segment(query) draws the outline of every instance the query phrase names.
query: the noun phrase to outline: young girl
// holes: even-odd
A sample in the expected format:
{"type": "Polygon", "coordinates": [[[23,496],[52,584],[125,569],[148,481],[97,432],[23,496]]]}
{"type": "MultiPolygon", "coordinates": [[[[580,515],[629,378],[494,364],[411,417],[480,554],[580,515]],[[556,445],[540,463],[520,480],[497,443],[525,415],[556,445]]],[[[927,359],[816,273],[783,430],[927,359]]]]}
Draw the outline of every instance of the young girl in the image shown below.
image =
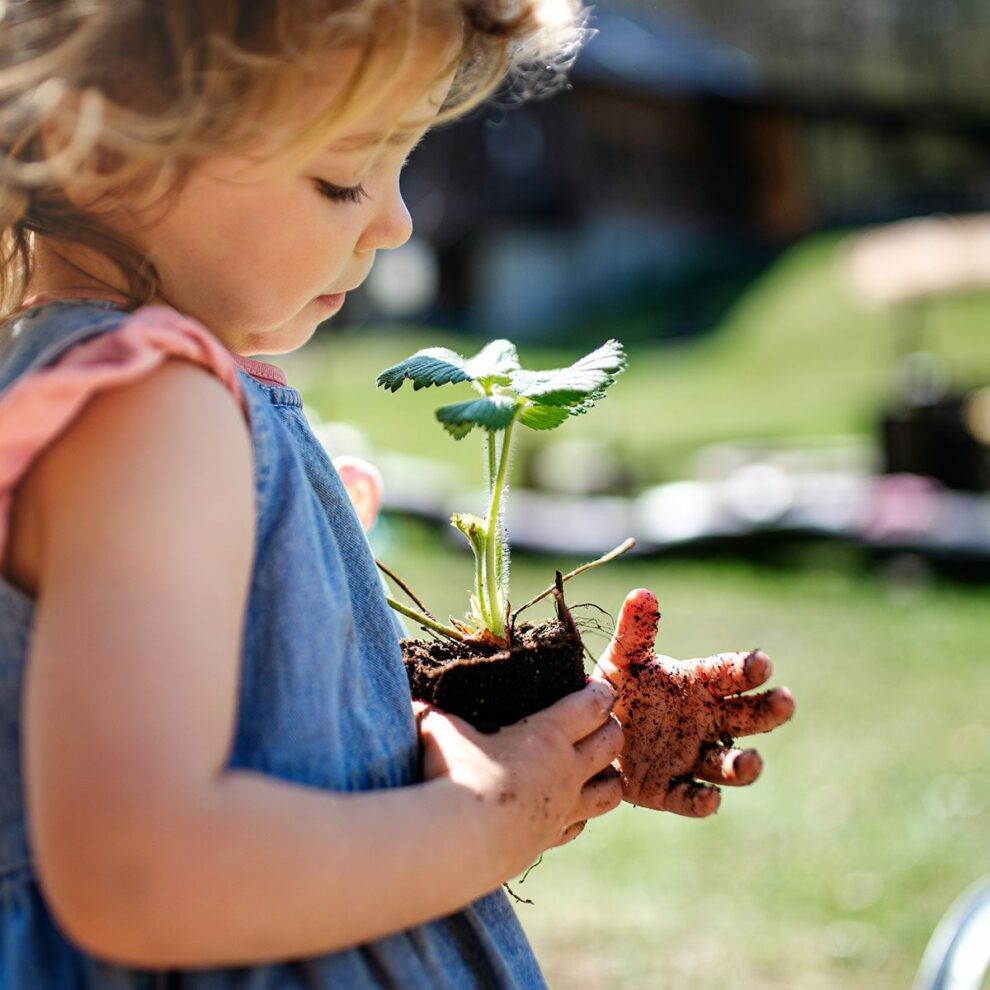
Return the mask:
{"type": "Polygon", "coordinates": [[[397,640],[405,633],[386,604],[374,560],[339,475],[302,416],[300,395],[278,367],[249,357],[296,350],[367,276],[377,250],[401,246],[412,228],[398,189],[402,163],[429,127],[467,111],[518,64],[565,64],[582,32],[580,12],[564,0],[90,0],[12,0],[0,5],[0,332],[0,988],[211,988],[543,987],[540,971],[499,885],[622,800],[700,817],[716,809],[719,783],[750,783],[761,768],[755,752],[732,749],[727,737],[772,729],[791,715],[786,689],[739,697],[771,674],[764,654],[728,654],[680,665],[652,655],[657,600],[643,589],[630,594],[595,680],[545,711],[488,737],[437,711],[414,718],[397,640]],[[599,773],[615,762],[620,781],[599,773]]]}

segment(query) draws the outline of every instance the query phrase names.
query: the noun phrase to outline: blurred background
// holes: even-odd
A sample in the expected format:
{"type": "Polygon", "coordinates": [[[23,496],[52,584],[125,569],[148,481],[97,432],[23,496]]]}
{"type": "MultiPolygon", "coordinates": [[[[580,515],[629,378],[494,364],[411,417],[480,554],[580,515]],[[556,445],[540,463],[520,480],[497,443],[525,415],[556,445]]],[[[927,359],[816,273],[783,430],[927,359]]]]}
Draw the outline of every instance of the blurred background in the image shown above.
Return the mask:
{"type": "MultiPolygon", "coordinates": [[[[373,276],[307,347],[281,360],[329,452],[369,458],[386,478],[386,510],[369,535],[377,557],[399,573],[440,617],[466,612],[472,560],[448,515],[482,508],[483,453],[475,435],[456,443],[432,418],[435,407],[473,394],[376,390],[376,374],[422,347],[441,345],[471,355],[496,336],[517,341],[526,368],[566,365],[611,336],[625,342],[631,363],[600,407],[555,431],[519,436],[506,519],[513,546],[512,601],[522,603],[567,571],[633,535],[637,549],[567,585],[578,616],[604,627],[585,636],[593,653],[605,647],[612,618],[629,589],[651,587],[662,602],[660,650],[678,658],[761,646],[798,700],[794,722],[755,743],[766,760],[757,785],[724,795],[719,815],[695,822],[626,807],[591,824],[576,844],[551,852],[515,891],[535,903],[517,906],[554,988],[910,988],[927,944],[950,903],[990,873],[990,6],[962,0],[645,0],[595,5],[591,26],[599,31],[576,60],[566,92],[518,106],[505,94],[466,120],[433,133],[413,156],[402,181],[417,232],[405,248],[380,255],[373,276]]],[[[990,930],[970,944],[968,987],[980,987],[990,930]]]]}

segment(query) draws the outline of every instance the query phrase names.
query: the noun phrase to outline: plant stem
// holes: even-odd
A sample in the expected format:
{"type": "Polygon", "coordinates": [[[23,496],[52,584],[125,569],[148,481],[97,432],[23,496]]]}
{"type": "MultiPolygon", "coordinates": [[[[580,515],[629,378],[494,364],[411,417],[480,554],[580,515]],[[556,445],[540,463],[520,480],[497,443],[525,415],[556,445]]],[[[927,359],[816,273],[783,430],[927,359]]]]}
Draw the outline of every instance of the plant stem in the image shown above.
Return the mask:
{"type": "Polygon", "coordinates": [[[474,554],[475,562],[475,589],[478,606],[481,613],[480,618],[486,626],[489,626],[491,621],[487,610],[488,606],[485,595],[485,582],[484,578],[485,558],[475,550],[474,554]]]}
{"type": "Polygon", "coordinates": [[[454,639],[460,642],[464,642],[466,637],[455,629],[428,618],[422,614],[402,604],[386,594],[386,601],[393,609],[424,626],[448,638],[454,639]]]}
{"type": "MultiPolygon", "coordinates": [[[[635,546],[635,540],[630,537],[621,544],[599,558],[580,566],[562,577],[562,581],[566,581],[589,569],[598,566],[611,560],[635,546]]],[[[555,591],[558,585],[554,584],[526,603],[512,613],[511,620],[514,623],[516,617],[524,610],[530,607],[555,591]]]]}
{"type": "MultiPolygon", "coordinates": [[[[482,615],[485,625],[490,629],[494,628],[496,621],[493,617],[496,613],[492,596],[485,594],[485,576],[487,564],[487,551],[485,557],[477,559],[476,574],[476,583],[482,615]]],[[[488,469],[488,495],[490,503],[493,496],[497,473],[497,431],[488,429],[487,435],[488,469]]],[[[494,583],[489,581],[492,587],[497,587],[501,575],[496,574],[494,583]]]]}
{"type": "Polygon", "coordinates": [[[486,609],[491,618],[490,632],[501,637],[504,632],[504,618],[502,613],[500,589],[496,574],[496,552],[500,547],[501,540],[497,540],[500,507],[507,469],[512,433],[520,409],[517,408],[505,429],[497,476],[492,490],[487,525],[486,561],[488,602],[486,609]]]}
{"type": "Polygon", "coordinates": [[[488,480],[489,498],[491,495],[495,481],[496,473],[496,430],[488,430],[488,439],[487,443],[488,449],[488,480]]]}

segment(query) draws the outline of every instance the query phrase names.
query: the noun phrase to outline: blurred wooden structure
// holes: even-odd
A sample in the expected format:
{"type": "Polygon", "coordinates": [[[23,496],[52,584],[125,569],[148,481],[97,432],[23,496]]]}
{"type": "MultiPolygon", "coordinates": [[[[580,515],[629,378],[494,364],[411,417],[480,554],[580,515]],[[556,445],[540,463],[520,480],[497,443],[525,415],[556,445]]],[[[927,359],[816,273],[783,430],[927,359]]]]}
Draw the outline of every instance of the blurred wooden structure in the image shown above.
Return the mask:
{"type": "MultiPolygon", "coordinates": [[[[894,319],[899,351],[894,392],[880,418],[885,471],[891,474],[911,474],[932,478],[955,490],[990,491],[990,388],[987,379],[963,383],[951,381],[938,355],[927,345],[927,303],[940,297],[968,291],[990,290],[990,214],[917,218],[875,228],[849,238],[845,250],[846,271],[852,286],[865,301],[889,308],[894,319]]],[[[990,345],[986,367],[971,372],[990,376],[990,345]]]]}
{"type": "MultiPolygon", "coordinates": [[[[591,24],[598,32],[583,49],[569,74],[570,88],[549,99],[516,104],[506,95],[466,119],[430,135],[406,168],[403,187],[419,234],[435,254],[441,276],[433,302],[412,316],[493,336],[567,340],[596,320],[622,317],[630,335],[689,336],[718,324],[741,290],[787,243],[823,227],[881,221],[936,210],[962,211],[990,207],[990,115],[960,108],[953,112],[909,98],[883,102],[871,88],[810,85],[819,62],[810,60],[802,83],[800,59],[791,59],[787,74],[763,46],[758,57],[737,47],[712,4],[701,27],[676,0],[652,0],[639,10],[607,1],[596,5],[591,24]]],[[[349,304],[346,317],[360,320],[383,315],[359,299],[349,304]]],[[[750,10],[753,31],[774,29],[764,15],[750,10]]]]}
{"type": "Polygon", "coordinates": [[[851,240],[847,248],[847,266],[853,285],[863,299],[882,305],[901,305],[919,302],[943,295],[980,289],[990,289],[990,212],[957,216],[932,216],[908,219],[866,231],[851,240]]]}

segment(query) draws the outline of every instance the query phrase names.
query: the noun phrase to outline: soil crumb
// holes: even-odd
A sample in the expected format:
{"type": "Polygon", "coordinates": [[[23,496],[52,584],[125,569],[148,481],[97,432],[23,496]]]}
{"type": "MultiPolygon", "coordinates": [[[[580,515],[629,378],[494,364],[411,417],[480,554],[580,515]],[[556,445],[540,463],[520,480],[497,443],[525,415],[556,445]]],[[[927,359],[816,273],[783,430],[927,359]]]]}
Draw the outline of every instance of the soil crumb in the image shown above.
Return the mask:
{"type": "Polygon", "coordinates": [[[482,732],[492,732],[543,709],[568,694],[583,688],[587,681],[583,660],[584,648],[579,635],[565,623],[552,619],[537,625],[524,623],[517,626],[512,648],[479,655],[474,645],[445,641],[405,639],[401,641],[405,665],[413,697],[467,720],[482,732]]]}

